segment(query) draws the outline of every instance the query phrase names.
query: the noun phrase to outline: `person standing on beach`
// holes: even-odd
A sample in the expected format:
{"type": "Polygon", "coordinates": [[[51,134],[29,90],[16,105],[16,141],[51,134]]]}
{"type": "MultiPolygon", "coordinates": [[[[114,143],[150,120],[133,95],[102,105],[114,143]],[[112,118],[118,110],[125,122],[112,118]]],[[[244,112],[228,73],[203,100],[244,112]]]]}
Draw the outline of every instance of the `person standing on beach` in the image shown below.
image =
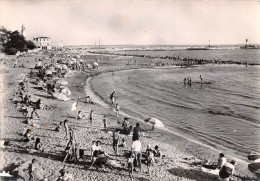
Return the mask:
{"type": "Polygon", "coordinates": [[[187,78],[185,76],[184,81],[185,86],[186,84],[186,82],[187,78]]]}
{"type": "Polygon", "coordinates": [[[92,109],[90,112],[89,119],[90,119],[90,123],[93,123],[94,117],[94,113],[92,109]]]}
{"type": "Polygon", "coordinates": [[[68,121],[66,118],[64,121],[65,134],[66,132],[64,139],[65,137],[67,141],[68,140],[69,132],[68,121]]]}
{"type": "Polygon", "coordinates": [[[202,84],[202,79],[203,81],[201,74],[200,77],[201,82],[202,84]]]}
{"type": "Polygon", "coordinates": [[[104,129],[107,130],[107,120],[105,115],[103,121],[104,125],[104,129]]]}
{"type": "Polygon", "coordinates": [[[218,162],[216,168],[217,169],[221,170],[220,169],[224,166],[222,165],[225,165],[227,161],[224,154],[222,153],[220,153],[219,156],[218,162]]]}
{"type": "MultiPolygon", "coordinates": [[[[116,113],[116,119],[118,120],[119,112],[120,107],[118,103],[117,103],[115,107],[116,113]]],[[[120,121],[118,121],[118,122],[119,122],[120,121]]]]}
{"type": "Polygon", "coordinates": [[[141,173],[141,150],[142,146],[140,141],[138,140],[134,140],[136,141],[133,141],[131,148],[131,150],[134,154],[135,155],[134,157],[134,171],[136,171],[135,167],[136,168],[137,167],[139,167],[141,173]]]}
{"type": "Polygon", "coordinates": [[[116,155],[117,155],[118,145],[120,136],[119,135],[119,131],[114,131],[113,134],[113,149],[116,155]]]}
{"type": "Polygon", "coordinates": [[[116,96],[115,98],[116,94],[116,91],[114,90],[110,93],[110,97],[112,105],[116,104],[115,103],[115,100],[116,96]]]}
{"type": "Polygon", "coordinates": [[[133,131],[133,135],[132,140],[134,141],[139,140],[140,134],[141,136],[141,131],[142,131],[140,127],[140,124],[138,123],[136,123],[136,127],[134,127],[133,131]]]}

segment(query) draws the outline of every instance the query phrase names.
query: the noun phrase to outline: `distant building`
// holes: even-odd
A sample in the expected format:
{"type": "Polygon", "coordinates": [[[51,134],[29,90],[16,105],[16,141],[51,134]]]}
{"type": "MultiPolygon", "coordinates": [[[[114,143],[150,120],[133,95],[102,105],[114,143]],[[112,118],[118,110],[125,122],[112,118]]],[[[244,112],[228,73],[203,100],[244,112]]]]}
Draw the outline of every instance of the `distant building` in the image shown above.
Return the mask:
{"type": "Polygon", "coordinates": [[[62,50],[64,46],[63,43],[63,41],[61,41],[61,42],[57,44],[53,44],[52,47],[53,50],[62,50]]]}
{"type": "Polygon", "coordinates": [[[35,37],[37,38],[33,38],[33,40],[37,48],[40,48],[46,50],[51,50],[52,48],[51,44],[50,39],[49,37],[35,37]]]}

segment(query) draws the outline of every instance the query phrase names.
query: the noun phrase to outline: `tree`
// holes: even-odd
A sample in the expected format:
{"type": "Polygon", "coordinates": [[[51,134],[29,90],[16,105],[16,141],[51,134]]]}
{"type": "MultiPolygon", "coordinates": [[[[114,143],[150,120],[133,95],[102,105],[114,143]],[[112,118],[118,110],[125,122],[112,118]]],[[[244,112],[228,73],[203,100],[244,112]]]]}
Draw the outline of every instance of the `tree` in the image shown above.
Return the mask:
{"type": "Polygon", "coordinates": [[[36,46],[33,42],[29,40],[28,42],[27,40],[27,44],[26,44],[28,49],[31,49],[29,50],[36,48],[36,46]]]}
{"type": "Polygon", "coordinates": [[[32,49],[36,47],[32,41],[26,41],[24,36],[22,35],[17,31],[9,31],[7,30],[3,27],[1,27],[0,30],[0,40],[3,52],[9,55],[15,55],[18,51],[23,52],[29,50],[27,49],[32,49]]]}

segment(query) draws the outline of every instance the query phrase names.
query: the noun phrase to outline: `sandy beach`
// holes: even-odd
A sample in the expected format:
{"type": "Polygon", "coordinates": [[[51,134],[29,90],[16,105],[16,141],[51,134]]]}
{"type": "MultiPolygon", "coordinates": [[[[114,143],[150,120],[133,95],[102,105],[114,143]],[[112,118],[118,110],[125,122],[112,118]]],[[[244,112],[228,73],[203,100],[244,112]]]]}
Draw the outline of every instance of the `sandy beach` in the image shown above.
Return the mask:
{"type": "MultiPolygon", "coordinates": [[[[186,180],[192,180],[205,181],[218,180],[218,175],[210,171],[203,170],[201,166],[204,163],[212,163],[217,161],[220,150],[217,150],[213,147],[184,137],[167,129],[157,129],[151,131],[152,126],[140,120],[133,119],[130,114],[121,113],[119,117],[120,124],[117,123],[114,110],[97,95],[93,91],[91,85],[91,78],[97,74],[104,72],[130,69],[131,68],[145,68],[139,65],[137,66],[121,66],[110,65],[102,67],[98,70],[90,70],[85,72],[74,70],[70,70],[64,79],[68,82],[67,86],[71,92],[70,99],[66,102],[55,99],[45,91],[36,89],[34,84],[32,83],[35,78],[35,74],[29,73],[37,71],[32,69],[36,63],[35,58],[43,58],[45,63],[50,63],[50,59],[46,59],[47,55],[41,53],[20,57],[16,61],[7,60],[0,61],[1,69],[0,79],[1,81],[1,114],[1,120],[0,124],[1,132],[1,141],[9,141],[8,145],[2,147],[0,151],[1,157],[0,170],[9,171],[9,173],[16,176],[15,180],[28,180],[30,175],[22,170],[26,168],[33,158],[37,159],[36,166],[36,180],[58,180],[61,175],[60,172],[64,168],[72,174],[74,180],[186,180]],[[119,156],[115,156],[112,146],[112,131],[122,128],[121,124],[124,117],[130,117],[129,121],[134,127],[136,122],[140,122],[142,130],[145,130],[145,135],[139,138],[142,144],[142,151],[144,151],[149,143],[153,148],[157,144],[165,157],[158,161],[150,168],[151,174],[146,173],[147,169],[146,165],[142,164],[143,172],[134,172],[134,177],[130,178],[127,169],[123,166],[127,161],[126,153],[131,150],[132,140],[132,135],[119,135],[126,140],[126,148],[119,147],[119,156]],[[21,103],[13,101],[14,95],[18,91],[19,82],[24,75],[29,81],[28,86],[28,92],[32,97],[32,102],[41,99],[48,109],[40,110],[37,111],[41,118],[40,126],[33,128],[34,136],[40,138],[44,148],[44,152],[32,152],[35,140],[24,142],[22,134],[25,127],[31,127],[24,123],[26,119],[19,110],[21,103]],[[54,129],[67,118],[70,125],[77,134],[77,140],[80,149],[84,149],[84,154],[87,156],[85,161],[81,159],[77,163],[69,162],[62,163],[66,140],[64,139],[65,133],[63,125],[60,126],[60,131],[58,132],[54,129]],[[89,168],[91,162],[90,157],[90,150],[92,141],[100,141],[102,144],[102,149],[108,153],[111,159],[122,165],[118,167],[103,165],[97,169],[93,168],[89,168]],[[76,111],[71,110],[72,104],[76,102],[79,97],[80,98],[78,109],[88,116],[92,109],[94,112],[94,120],[91,124],[89,119],[76,120],[76,111]],[[108,120],[108,130],[103,129],[103,120],[104,114],[108,120]],[[95,104],[90,104],[85,101],[86,96],[89,96],[95,104]],[[20,66],[23,62],[24,68],[20,67],[14,68],[15,61],[20,66]]],[[[235,158],[238,163],[236,167],[235,173],[231,180],[251,180],[256,177],[247,170],[247,162],[239,159],[234,155],[227,153],[226,155],[228,162],[235,158]]],[[[104,60],[108,59],[110,55],[102,54],[101,56],[104,60]]]]}

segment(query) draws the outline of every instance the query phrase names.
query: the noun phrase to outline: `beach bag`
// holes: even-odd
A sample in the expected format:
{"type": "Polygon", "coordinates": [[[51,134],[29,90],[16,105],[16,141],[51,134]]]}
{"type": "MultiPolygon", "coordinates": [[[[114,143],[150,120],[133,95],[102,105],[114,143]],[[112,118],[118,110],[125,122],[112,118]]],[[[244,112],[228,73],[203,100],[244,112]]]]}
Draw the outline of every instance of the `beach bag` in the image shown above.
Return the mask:
{"type": "Polygon", "coordinates": [[[222,178],[229,178],[230,177],[232,173],[232,169],[224,165],[221,169],[219,173],[219,176],[222,178]]]}

